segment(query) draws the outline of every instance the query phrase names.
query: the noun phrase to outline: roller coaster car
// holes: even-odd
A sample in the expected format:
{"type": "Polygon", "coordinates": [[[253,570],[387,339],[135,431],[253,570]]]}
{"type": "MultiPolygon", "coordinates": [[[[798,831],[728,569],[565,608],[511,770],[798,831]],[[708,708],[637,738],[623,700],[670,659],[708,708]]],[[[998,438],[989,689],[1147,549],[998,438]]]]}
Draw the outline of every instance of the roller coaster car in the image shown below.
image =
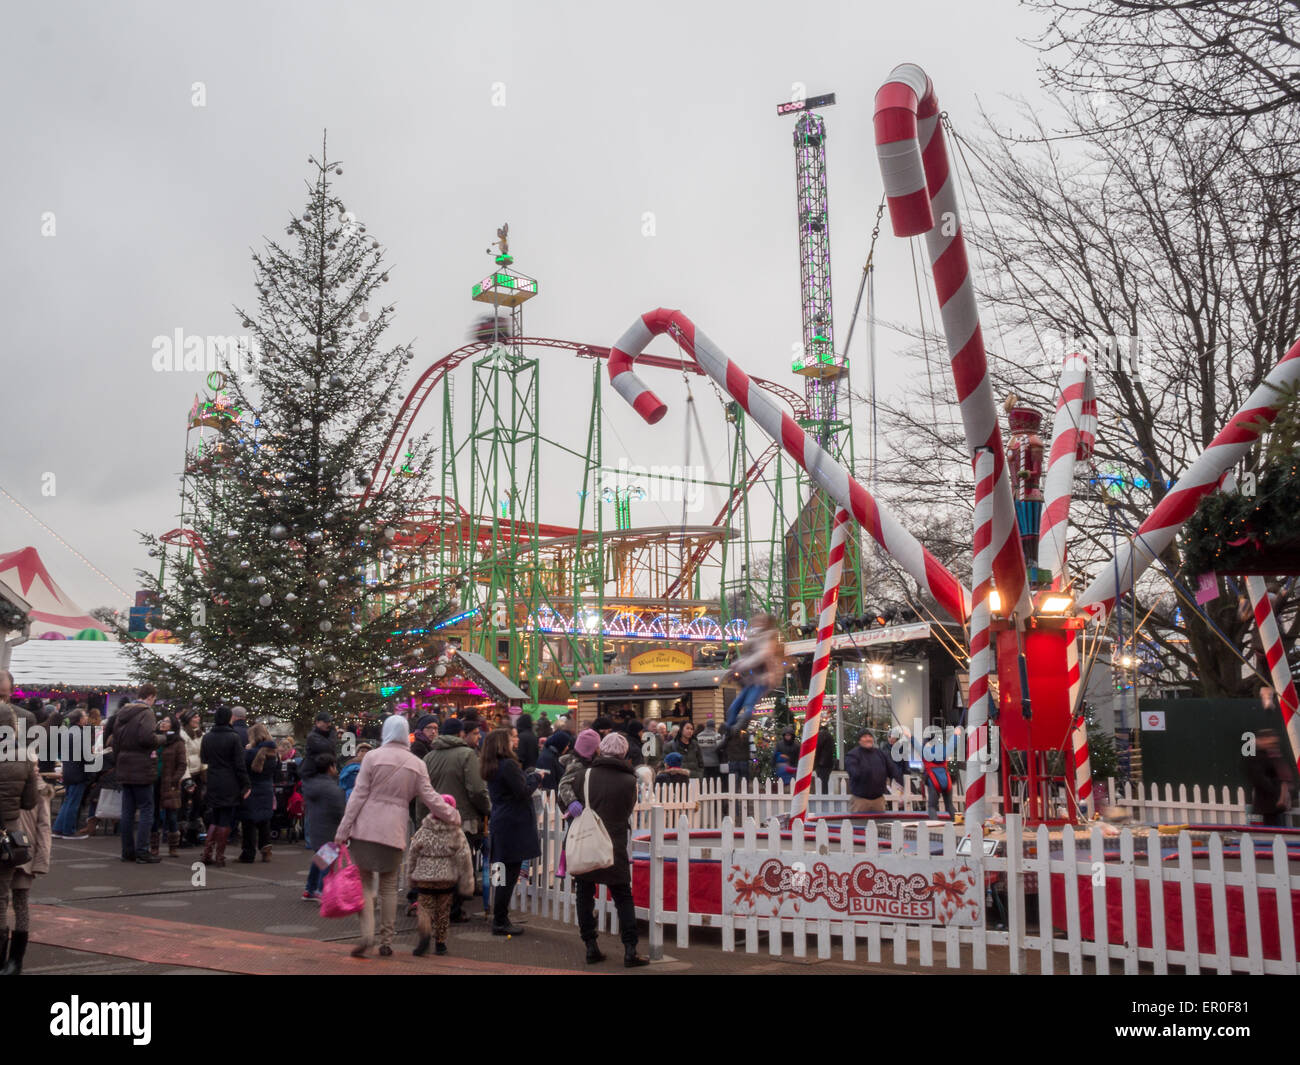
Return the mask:
{"type": "Polygon", "coordinates": [[[467,335],[470,342],[491,343],[494,339],[501,340],[508,339],[511,335],[511,321],[508,317],[502,316],[484,315],[476,319],[469,329],[467,335]]]}

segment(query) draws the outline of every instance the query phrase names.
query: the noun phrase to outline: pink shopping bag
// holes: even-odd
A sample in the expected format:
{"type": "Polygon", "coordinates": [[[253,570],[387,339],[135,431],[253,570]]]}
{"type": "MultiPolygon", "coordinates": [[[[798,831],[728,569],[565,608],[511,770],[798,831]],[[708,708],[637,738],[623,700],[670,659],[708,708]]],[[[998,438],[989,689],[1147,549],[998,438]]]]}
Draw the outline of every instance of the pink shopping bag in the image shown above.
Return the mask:
{"type": "Polygon", "coordinates": [[[327,918],[345,917],[358,913],[365,902],[360,871],[352,862],[347,847],[343,845],[333,871],[326,876],[323,888],[320,909],[321,916],[327,918]]]}

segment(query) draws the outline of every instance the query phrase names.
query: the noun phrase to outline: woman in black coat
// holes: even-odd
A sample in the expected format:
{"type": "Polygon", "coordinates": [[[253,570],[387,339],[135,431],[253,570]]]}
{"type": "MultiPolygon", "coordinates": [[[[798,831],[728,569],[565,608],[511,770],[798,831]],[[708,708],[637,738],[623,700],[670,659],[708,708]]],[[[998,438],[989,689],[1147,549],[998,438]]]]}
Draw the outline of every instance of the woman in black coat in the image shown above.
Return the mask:
{"type": "Polygon", "coordinates": [[[510,729],[497,729],[487,735],[481,756],[481,773],[487,784],[491,805],[488,847],[489,861],[494,867],[499,862],[504,870],[504,880],[495,886],[492,932],[496,935],[521,935],[524,929],[510,924],[508,916],[509,904],[523,863],[541,855],[532,796],[538,787],[539,777],[535,770],[524,771],[515,754],[516,741],[510,729]]]}
{"type": "Polygon", "coordinates": [[[231,726],[231,709],[221,706],[215,713],[215,726],[203,737],[200,750],[202,760],[208,766],[206,779],[209,822],[202,861],[220,866],[225,864],[224,852],[242,800],[249,794],[251,785],[243,748],[238,735],[231,726]]]}
{"type": "Polygon", "coordinates": [[[580,934],[585,945],[587,962],[593,964],[605,960],[598,947],[595,902],[597,884],[605,884],[615,904],[624,951],[624,965],[629,968],[649,965],[648,959],[636,956],[638,933],[631,885],[632,879],[628,848],[630,822],[636,803],[637,786],[635,772],[628,758],[627,735],[612,731],[601,740],[598,753],[586,775],[578,801],[583,802],[600,817],[613,845],[614,862],[606,868],[575,876],[577,912],[580,934]]]}
{"type": "Polygon", "coordinates": [[[276,744],[271,738],[267,726],[259,722],[250,728],[250,740],[244,751],[244,757],[250,781],[250,792],[241,804],[240,810],[242,846],[239,861],[243,863],[254,863],[259,849],[264,862],[270,860],[272,850],[269,835],[269,826],[275,807],[274,788],[279,762],[276,744]]]}

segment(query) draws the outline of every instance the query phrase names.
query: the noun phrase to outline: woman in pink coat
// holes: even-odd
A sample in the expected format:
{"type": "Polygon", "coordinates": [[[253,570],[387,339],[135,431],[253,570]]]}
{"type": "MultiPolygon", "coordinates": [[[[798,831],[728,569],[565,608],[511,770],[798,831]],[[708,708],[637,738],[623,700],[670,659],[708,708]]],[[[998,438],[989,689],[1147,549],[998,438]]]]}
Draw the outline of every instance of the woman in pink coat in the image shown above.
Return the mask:
{"type": "Polygon", "coordinates": [[[391,956],[396,915],[398,879],[408,838],[409,803],[418,798],[434,817],[458,826],[462,818],[432,787],[424,763],[409,751],[409,724],[403,716],[393,715],[383,723],[382,746],[366,754],[334,841],[338,845],[348,844],[351,857],[360,869],[365,898],[360,915],[362,940],[351,954],[359,957],[364,955],[375,939],[375,877],[377,876],[380,906],[379,955],[391,956]]]}

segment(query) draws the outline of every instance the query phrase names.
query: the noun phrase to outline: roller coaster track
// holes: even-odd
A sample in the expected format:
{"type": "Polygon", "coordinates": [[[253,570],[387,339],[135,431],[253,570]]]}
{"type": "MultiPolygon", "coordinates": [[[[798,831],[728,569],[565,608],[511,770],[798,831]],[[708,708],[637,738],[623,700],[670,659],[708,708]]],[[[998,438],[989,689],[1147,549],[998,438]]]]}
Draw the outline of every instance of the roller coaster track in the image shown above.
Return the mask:
{"type": "MultiPolygon", "coordinates": [[[[454,350],[431,364],[418,379],[401,406],[361,499],[362,504],[375,492],[384,489],[401,455],[402,448],[423,405],[436,386],[453,370],[470,358],[490,350],[492,344],[485,342],[473,342],[454,350]]],[[[580,358],[608,359],[608,347],[550,338],[522,338],[516,342],[524,347],[537,347],[568,351],[580,358]]],[[[729,516],[748,487],[752,485],[777,449],[769,447],[747,473],[744,486],[734,486],[730,499],[713,524],[719,524],[729,516]]],[[[795,391],[777,383],[754,377],[754,382],[789,405],[796,420],[807,418],[806,399],[795,391]]],[[[648,354],[640,357],[637,364],[701,376],[703,372],[692,362],[648,354]]]]}
{"type": "MultiPolygon", "coordinates": [[[[473,342],[454,350],[431,364],[418,379],[401,406],[361,499],[362,505],[374,491],[382,491],[399,461],[403,447],[418,415],[428,397],[447,375],[466,361],[489,350],[493,346],[487,342],[473,342]]],[[[773,442],[749,466],[741,483],[732,486],[728,499],[713,521],[713,526],[728,524],[745,495],[759,480],[765,469],[781,449],[773,442]]],[[[608,359],[609,347],[549,338],[522,338],[517,342],[523,346],[568,351],[578,358],[608,359]]],[[[757,385],[788,404],[796,421],[808,417],[807,401],[803,395],[778,383],[760,378],[752,378],[757,385]]],[[[638,364],[703,377],[703,372],[694,362],[646,354],[638,358],[638,364]]],[[[700,556],[689,559],[668,594],[677,595],[713,545],[701,544],[696,553],[700,556]]],[[[470,523],[470,516],[462,509],[461,528],[470,523]]]]}

